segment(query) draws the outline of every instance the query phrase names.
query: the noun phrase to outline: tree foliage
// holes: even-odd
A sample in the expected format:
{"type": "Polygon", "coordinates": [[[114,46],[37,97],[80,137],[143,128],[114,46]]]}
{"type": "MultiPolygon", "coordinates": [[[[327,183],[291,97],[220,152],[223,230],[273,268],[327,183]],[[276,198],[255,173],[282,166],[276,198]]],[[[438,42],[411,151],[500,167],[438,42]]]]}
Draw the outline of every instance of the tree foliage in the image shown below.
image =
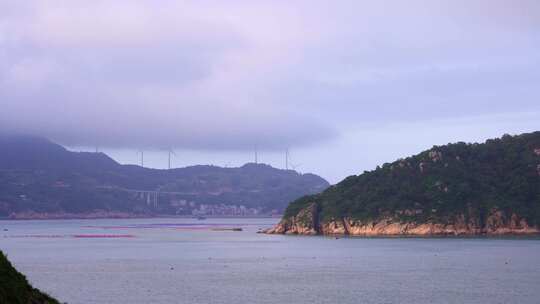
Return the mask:
{"type": "Polygon", "coordinates": [[[349,177],[318,195],[304,197],[291,203],[286,211],[286,216],[291,216],[312,202],[318,203],[322,218],[349,217],[357,219],[376,219],[385,215],[397,216],[403,220],[418,221],[436,220],[443,221],[458,214],[474,214],[483,219],[494,208],[509,213],[514,213],[526,218],[530,224],[540,224],[540,144],[540,131],[516,136],[505,135],[499,139],[491,139],[482,144],[468,144],[462,142],[434,147],[417,155],[401,159],[360,175],[349,177]]]}
{"type": "Polygon", "coordinates": [[[24,275],[18,272],[12,265],[2,251],[0,251],[0,303],[19,304],[58,304],[59,302],[30,285],[24,275]]]}

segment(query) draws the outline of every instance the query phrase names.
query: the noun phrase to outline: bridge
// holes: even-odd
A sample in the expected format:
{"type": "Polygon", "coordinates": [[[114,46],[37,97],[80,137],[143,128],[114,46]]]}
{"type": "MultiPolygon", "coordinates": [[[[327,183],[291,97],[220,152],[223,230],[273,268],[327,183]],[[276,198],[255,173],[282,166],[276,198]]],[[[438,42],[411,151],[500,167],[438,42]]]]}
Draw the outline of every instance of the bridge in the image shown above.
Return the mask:
{"type": "Polygon", "coordinates": [[[145,200],[147,205],[157,208],[159,203],[159,195],[195,195],[199,193],[193,192],[180,192],[168,191],[152,190],[132,189],[117,187],[104,186],[100,186],[96,188],[111,190],[118,190],[127,192],[132,193],[138,198],[142,200],[145,200]]]}

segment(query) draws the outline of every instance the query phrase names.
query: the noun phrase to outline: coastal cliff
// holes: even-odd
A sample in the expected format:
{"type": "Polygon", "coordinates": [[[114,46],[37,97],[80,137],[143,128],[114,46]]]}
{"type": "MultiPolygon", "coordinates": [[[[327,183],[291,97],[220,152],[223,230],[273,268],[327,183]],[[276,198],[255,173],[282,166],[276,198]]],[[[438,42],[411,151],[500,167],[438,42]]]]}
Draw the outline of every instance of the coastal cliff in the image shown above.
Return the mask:
{"type": "Polygon", "coordinates": [[[291,203],[288,207],[282,220],[274,227],[264,232],[271,234],[334,235],[362,235],[366,236],[389,235],[478,235],[533,234],[540,233],[540,131],[516,136],[505,135],[500,139],[489,140],[482,144],[452,144],[433,148],[420,154],[379,167],[375,170],[351,177],[317,195],[306,196],[291,203]]]}
{"type": "Polygon", "coordinates": [[[376,236],[407,235],[478,235],[531,234],[540,233],[540,229],[536,226],[529,225],[526,219],[521,217],[514,213],[509,216],[498,210],[491,211],[484,224],[480,223],[479,219],[468,216],[462,214],[444,223],[431,222],[423,223],[401,221],[398,217],[383,217],[377,220],[363,221],[345,217],[319,222],[316,210],[316,204],[312,204],[308,210],[302,210],[299,215],[284,219],[274,227],[264,232],[269,234],[334,235],[376,236]]]}

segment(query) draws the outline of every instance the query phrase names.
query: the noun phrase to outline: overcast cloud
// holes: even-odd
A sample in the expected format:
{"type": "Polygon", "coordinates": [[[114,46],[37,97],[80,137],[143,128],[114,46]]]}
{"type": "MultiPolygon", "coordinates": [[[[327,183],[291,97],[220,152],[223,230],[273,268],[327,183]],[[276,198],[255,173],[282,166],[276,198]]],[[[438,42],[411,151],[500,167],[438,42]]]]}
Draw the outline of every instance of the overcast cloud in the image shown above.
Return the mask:
{"type": "Polygon", "coordinates": [[[276,151],[285,147],[322,147],[350,137],[352,130],[371,130],[401,123],[424,123],[430,125],[477,116],[488,117],[504,114],[518,122],[540,113],[540,0],[403,1],[53,1],[8,1],[0,2],[0,129],[39,134],[71,146],[97,146],[113,148],[179,148],[218,151],[251,149],[256,144],[263,149],[276,151]]]}

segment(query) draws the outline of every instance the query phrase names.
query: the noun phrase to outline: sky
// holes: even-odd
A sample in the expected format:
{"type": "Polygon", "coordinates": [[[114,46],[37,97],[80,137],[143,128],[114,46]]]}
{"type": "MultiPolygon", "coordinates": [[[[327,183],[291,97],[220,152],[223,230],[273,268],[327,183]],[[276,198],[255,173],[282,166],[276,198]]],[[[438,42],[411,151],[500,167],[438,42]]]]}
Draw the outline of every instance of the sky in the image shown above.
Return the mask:
{"type": "Polygon", "coordinates": [[[167,168],[167,149],[176,151],[171,161],[174,167],[202,164],[237,166],[254,160],[254,151],[257,146],[259,161],[278,167],[285,167],[285,150],[290,149],[290,165],[298,171],[316,173],[334,183],[346,177],[438,145],[459,141],[478,142],[503,135],[540,130],[540,0],[521,0],[297,1],[140,1],[61,1],[0,1],[0,130],[45,136],[73,150],[101,150],[122,163],[140,163],[140,151],[145,151],[145,167],[167,168]]]}

